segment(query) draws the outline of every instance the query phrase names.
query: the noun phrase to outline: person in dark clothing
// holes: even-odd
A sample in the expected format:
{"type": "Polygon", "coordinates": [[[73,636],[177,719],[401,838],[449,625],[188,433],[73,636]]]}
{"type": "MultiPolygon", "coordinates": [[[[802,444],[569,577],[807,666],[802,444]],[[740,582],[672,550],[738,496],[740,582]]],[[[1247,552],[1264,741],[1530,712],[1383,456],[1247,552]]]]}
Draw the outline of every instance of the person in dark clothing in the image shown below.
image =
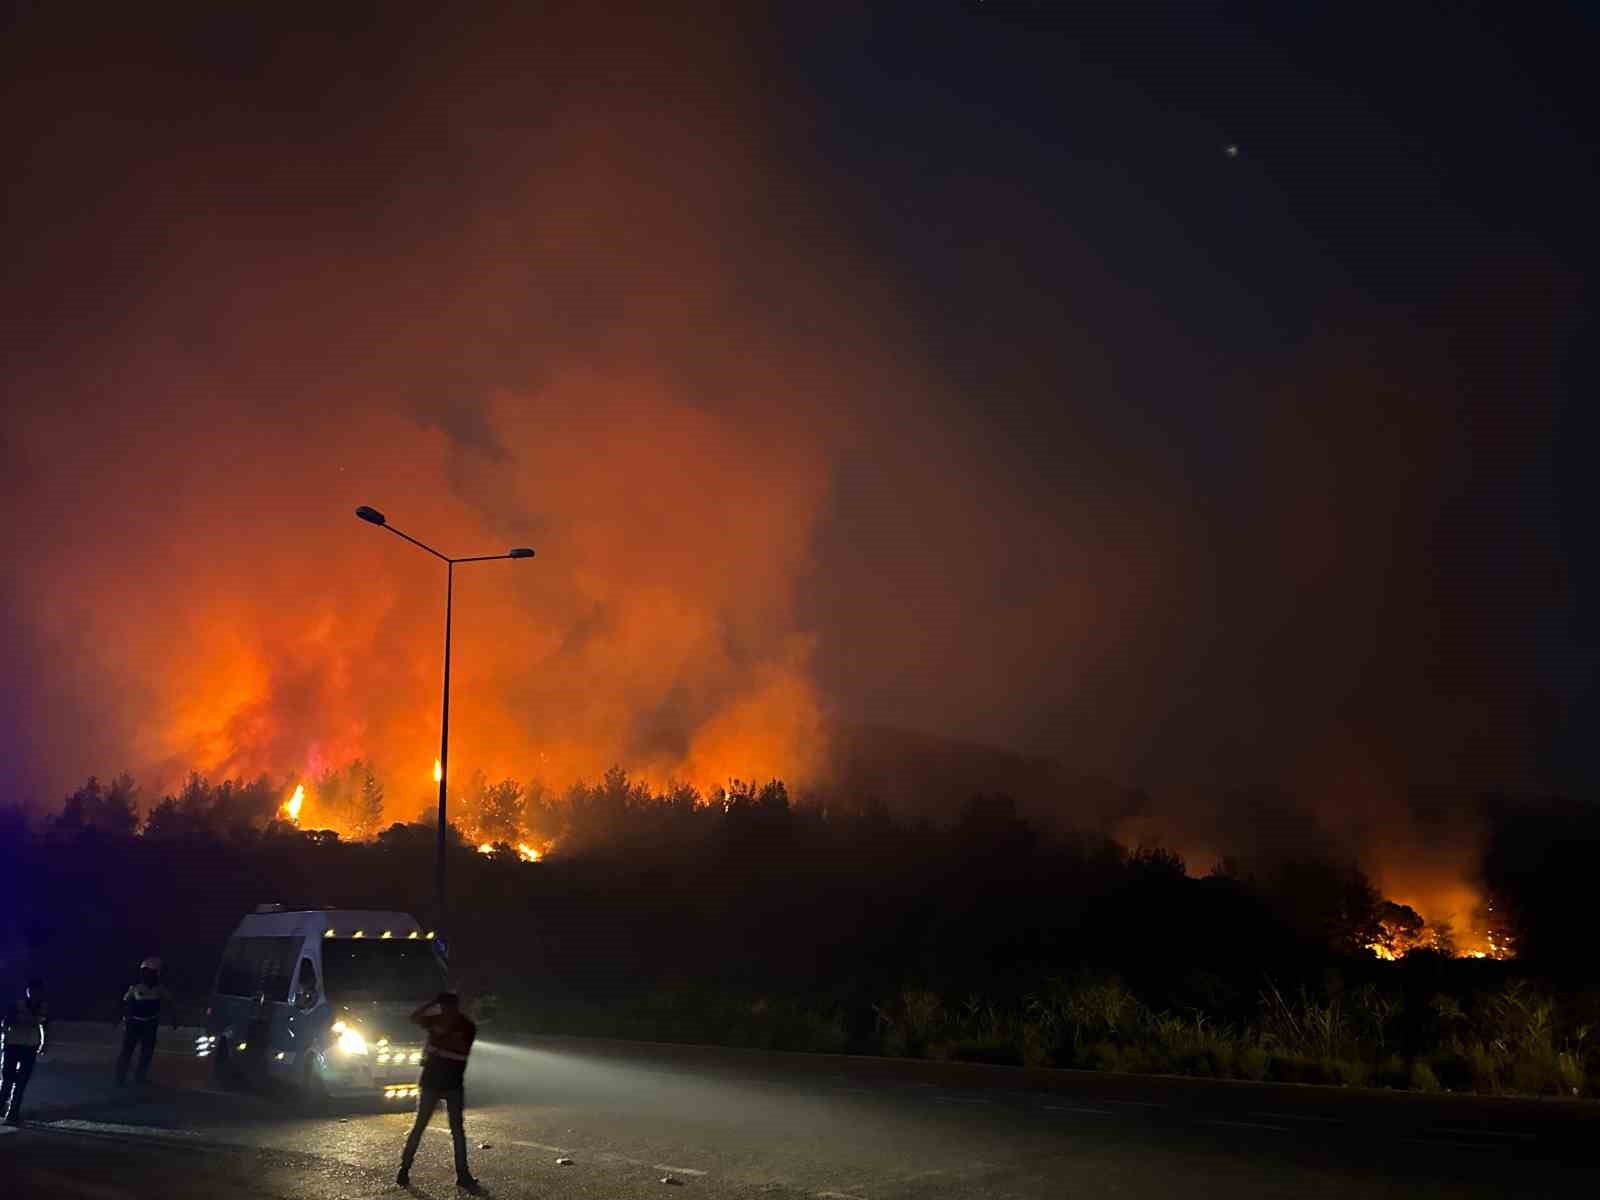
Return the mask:
{"type": "Polygon", "coordinates": [[[447,992],[417,1009],[411,1019],[428,1031],[419,1088],[420,1094],[415,1122],[406,1141],[396,1183],[408,1187],[410,1169],[422,1136],[439,1101],[445,1101],[453,1143],[457,1186],[470,1191],[477,1191],[478,1181],[469,1173],[463,1122],[464,1100],[464,1074],[476,1032],[476,1025],[460,1011],[459,997],[447,992]]]}
{"type": "Polygon", "coordinates": [[[0,1013],[0,1085],[0,1118],[9,1126],[20,1126],[23,1097],[37,1058],[46,1052],[48,1016],[42,980],[34,979],[29,981],[21,999],[0,1013]]]}
{"type": "Polygon", "coordinates": [[[172,1015],[172,1028],[177,1029],[176,1012],[165,989],[160,984],[161,963],[158,958],[148,957],[141,964],[139,980],[125,992],[122,1001],[124,1036],[116,1067],[116,1081],[119,1086],[125,1084],[128,1070],[135,1048],[139,1049],[139,1060],[135,1074],[136,1083],[145,1083],[155,1049],[158,1025],[162,1007],[165,1003],[172,1015]]]}

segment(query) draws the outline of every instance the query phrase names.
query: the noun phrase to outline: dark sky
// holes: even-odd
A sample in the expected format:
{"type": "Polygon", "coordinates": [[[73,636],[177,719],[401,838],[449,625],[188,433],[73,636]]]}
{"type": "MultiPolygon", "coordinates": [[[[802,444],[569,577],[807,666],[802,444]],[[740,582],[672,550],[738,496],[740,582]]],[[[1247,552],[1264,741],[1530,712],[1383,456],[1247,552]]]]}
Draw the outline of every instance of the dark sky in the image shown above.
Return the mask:
{"type": "Polygon", "coordinates": [[[471,8],[215,6],[6,6],[0,126],[7,144],[3,498],[25,571],[4,588],[14,780],[32,789],[122,767],[293,770],[350,752],[427,760],[437,643],[432,576],[353,526],[348,508],[369,501],[470,546],[539,543],[534,583],[482,576],[478,631],[463,629],[465,753],[519,772],[546,753],[583,772],[617,759],[690,774],[793,772],[828,715],[1042,753],[1164,795],[1276,785],[1371,820],[1413,787],[1572,787],[1592,778],[1595,558],[1586,534],[1595,428],[1578,358],[1592,331],[1592,8],[1276,5],[1081,6],[935,3],[703,7],[669,16],[618,6],[471,8]]]}
{"type": "MultiPolygon", "coordinates": [[[[903,282],[973,455],[994,456],[1073,542],[1104,530],[1075,528],[1084,496],[1142,510],[1129,533],[1163,548],[1140,582],[1160,594],[1126,637],[1086,652],[1092,663],[1029,654],[1039,630],[1025,626],[987,714],[948,708],[935,717],[1043,748],[1123,746],[1136,776],[1165,782],[1207,771],[1275,776],[1290,757],[1348,771],[1484,784],[1555,780],[1582,760],[1579,709],[1593,675],[1594,618],[1580,626],[1588,424],[1577,411],[1576,351],[1590,318],[1581,264],[1588,261],[1595,199],[1588,18],[1550,8],[1509,16],[1488,6],[1182,5],[1088,14],[1049,4],[875,7],[873,17],[807,22],[796,57],[824,114],[809,131],[865,244],[903,282]]],[[[978,573],[995,593],[1026,588],[1050,557],[1025,541],[919,558],[917,589],[943,573],[978,573]]],[[[863,559],[900,536],[884,514],[895,483],[853,480],[867,501],[845,505],[832,535],[863,559]]],[[[918,676],[865,683],[876,699],[928,710],[918,676]]],[[[951,636],[984,647],[1013,635],[978,624],[951,636]]]]}

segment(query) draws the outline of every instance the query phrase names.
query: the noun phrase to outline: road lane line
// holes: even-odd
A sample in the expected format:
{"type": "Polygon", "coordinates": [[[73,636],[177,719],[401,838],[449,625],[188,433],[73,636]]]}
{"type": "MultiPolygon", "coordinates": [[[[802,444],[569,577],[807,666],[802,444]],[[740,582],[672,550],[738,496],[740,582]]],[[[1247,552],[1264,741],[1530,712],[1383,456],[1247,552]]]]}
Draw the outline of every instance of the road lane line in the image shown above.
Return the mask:
{"type": "Polygon", "coordinates": [[[195,1131],[149,1126],[142,1126],[74,1119],[65,1119],[43,1123],[43,1127],[64,1132],[106,1134],[174,1140],[196,1139],[200,1135],[195,1131]]]}
{"type": "Polygon", "coordinates": [[[1253,1111],[1246,1114],[1250,1116],[1267,1118],[1277,1120],[1287,1120],[1297,1122],[1315,1123],[1331,1125],[1341,1125],[1346,1123],[1339,1119],[1321,1116],[1291,1114],[1276,1112],[1253,1111]]]}
{"type": "Polygon", "coordinates": [[[1059,1111],[1098,1115],[1115,1115],[1109,1110],[1077,1106],[1055,1105],[1044,1105],[1043,1108],[1050,1111],[1059,1111]]]}
{"type": "Polygon", "coordinates": [[[945,1103],[977,1105],[992,1105],[992,1101],[986,1099],[951,1096],[934,1096],[930,1098],[936,1102],[945,1103]]]}
{"type": "Polygon", "coordinates": [[[1452,1148],[1491,1152],[1503,1149],[1501,1145],[1483,1142],[1469,1142],[1424,1138],[1408,1138],[1401,1139],[1401,1143],[1439,1148],[1452,1148]]]}
{"type": "MultiPolygon", "coordinates": [[[[566,1152],[564,1147],[524,1140],[507,1139],[506,1144],[530,1148],[540,1149],[562,1154],[566,1152]]],[[[447,1129],[434,1132],[449,1133],[447,1129]]]]}
{"type": "Polygon", "coordinates": [[[1474,1137],[1491,1138],[1506,1140],[1534,1141],[1538,1135],[1529,1133],[1512,1131],[1499,1131],[1452,1127],[1433,1127],[1427,1132],[1433,1132],[1474,1137]]]}
{"type": "Polygon", "coordinates": [[[1133,1106],[1151,1109],[1164,1109],[1168,1107],[1166,1104],[1133,1100],[1127,1100],[1104,1098],[1095,1098],[1096,1102],[1116,1105],[1133,1106]]]}
{"type": "Polygon", "coordinates": [[[1262,1123],[1222,1119],[1210,1119],[1202,1122],[1211,1125],[1257,1129],[1278,1132],[1288,1132],[1286,1127],[1262,1123]]]}

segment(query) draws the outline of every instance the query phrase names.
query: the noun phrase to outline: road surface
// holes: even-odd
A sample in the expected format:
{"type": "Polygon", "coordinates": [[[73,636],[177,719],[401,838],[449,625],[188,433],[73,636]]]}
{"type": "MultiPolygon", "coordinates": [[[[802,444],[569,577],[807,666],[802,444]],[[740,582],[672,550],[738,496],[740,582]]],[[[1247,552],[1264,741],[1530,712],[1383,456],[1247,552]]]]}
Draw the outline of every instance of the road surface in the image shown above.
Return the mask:
{"type": "MultiPolygon", "coordinates": [[[[1558,1101],[1501,1101],[1064,1072],[1046,1072],[560,1040],[513,1045],[480,1040],[468,1074],[468,1129],[474,1170],[492,1196],[622,1200],[633,1197],[895,1200],[910,1198],[1207,1197],[1586,1196],[1600,1184],[1600,1105],[1558,1101]]],[[[140,1093],[78,1088],[84,1103],[47,1106],[24,1128],[0,1137],[0,1193],[19,1197],[402,1197],[392,1178],[411,1114],[354,1107],[307,1115],[271,1096],[154,1085],[140,1093]]],[[[448,1132],[440,1111],[413,1170],[412,1196],[454,1197],[448,1132]]],[[[41,1068],[58,1098],[73,1091],[74,1072],[104,1083],[103,1050],[75,1053],[69,1045],[41,1068]]]]}

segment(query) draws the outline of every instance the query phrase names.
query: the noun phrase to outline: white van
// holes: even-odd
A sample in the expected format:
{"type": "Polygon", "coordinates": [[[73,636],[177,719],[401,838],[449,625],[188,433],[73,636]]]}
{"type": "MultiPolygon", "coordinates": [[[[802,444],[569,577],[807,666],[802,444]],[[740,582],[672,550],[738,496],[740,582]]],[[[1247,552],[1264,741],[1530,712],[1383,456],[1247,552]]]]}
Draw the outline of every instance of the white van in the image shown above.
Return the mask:
{"type": "Polygon", "coordinates": [[[409,914],[371,910],[293,909],[266,903],[241,920],[225,948],[207,1010],[205,1032],[196,1039],[196,1055],[211,1060],[221,1081],[266,1080],[292,1084],[311,1098],[365,1095],[398,1101],[416,1096],[423,1040],[422,1030],[408,1020],[410,1013],[445,989],[446,971],[432,932],[425,932],[409,914]]]}

